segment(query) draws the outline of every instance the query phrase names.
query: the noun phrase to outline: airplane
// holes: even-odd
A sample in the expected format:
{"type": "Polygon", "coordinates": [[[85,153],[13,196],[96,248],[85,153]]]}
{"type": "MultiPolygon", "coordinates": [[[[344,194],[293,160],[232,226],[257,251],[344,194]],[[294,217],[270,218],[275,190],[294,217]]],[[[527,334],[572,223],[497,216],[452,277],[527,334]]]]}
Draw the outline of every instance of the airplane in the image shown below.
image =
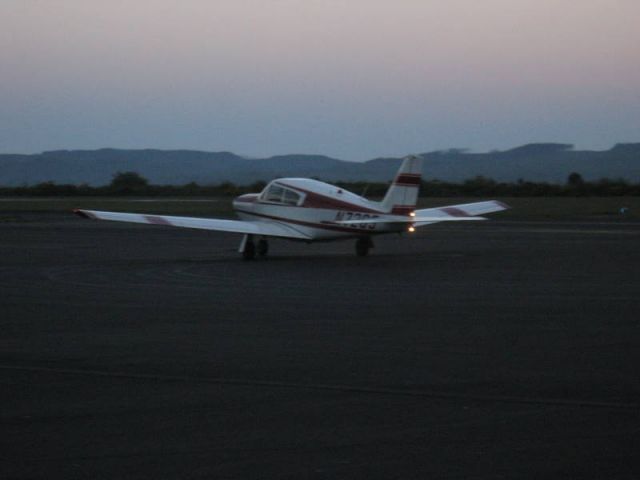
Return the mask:
{"type": "Polygon", "coordinates": [[[185,217],[131,213],[108,212],[79,209],[72,210],[79,216],[90,219],[116,221],[230,232],[244,234],[238,250],[245,260],[253,260],[257,256],[266,257],[269,247],[268,238],[280,238],[309,242],[355,239],[355,248],[357,256],[366,256],[373,245],[373,237],[382,234],[412,232],[421,227],[445,221],[477,221],[486,220],[482,215],[507,209],[509,205],[493,200],[434,208],[416,209],[422,171],[422,157],[411,155],[404,158],[396,175],[382,201],[373,201],[334,185],[307,178],[278,178],[267,184],[261,193],[243,194],[233,200],[233,207],[240,220],[185,217]]]}

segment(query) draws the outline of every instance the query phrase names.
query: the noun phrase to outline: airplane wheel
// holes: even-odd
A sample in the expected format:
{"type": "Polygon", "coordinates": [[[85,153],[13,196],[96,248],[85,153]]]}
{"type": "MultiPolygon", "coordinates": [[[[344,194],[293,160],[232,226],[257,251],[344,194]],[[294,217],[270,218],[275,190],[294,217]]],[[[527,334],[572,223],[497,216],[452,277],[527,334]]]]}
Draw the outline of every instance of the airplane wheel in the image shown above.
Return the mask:
{"type": "Polygon", "coordinates": [[[263,257],[265,257],[268,253],[269,248],[268,241],[265,239],[261,239],[258,241],[257,248],[257,252],[258,256],[263,257]]]}
{"type": "Polygon", "coordinates": [[[256,254],[256,250],[254,242],[250,240],[248,240],[245,245],[245,247],[242,253],[243,259],[246,260],[252,260],[254,259],[256,254]]]}
{"type": "Polygon", "coordinates": [[[370,239],[368,238],[359,238],[356,242],[356,254],[361,257],[365,256],[369,253],[369,249],[372,247],[372,243],[370,239]]]}

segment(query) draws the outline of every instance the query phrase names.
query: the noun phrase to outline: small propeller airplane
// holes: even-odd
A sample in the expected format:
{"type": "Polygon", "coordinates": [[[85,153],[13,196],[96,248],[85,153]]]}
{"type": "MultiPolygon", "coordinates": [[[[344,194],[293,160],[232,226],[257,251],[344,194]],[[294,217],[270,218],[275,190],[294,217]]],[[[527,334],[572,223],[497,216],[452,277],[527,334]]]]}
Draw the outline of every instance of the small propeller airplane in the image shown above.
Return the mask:
{"type": "Polygon", "coordinates": [[[333,185],[309,178],[281,178],[271,181],[261,193],[244,194],[234,199],[233,208],[241,220],[216,219],[98,211],[75,209],[73,213],[89,219],[117,221],[230,232],[244,234],[238,250],[247,261],[268,254],[268,238],[282,238],[307,242],[355,239],[356,255],[365,257],[373,246],[372,236],[390,233],[414,232],[416,228],[445,221],[479,221],[487,219],[479,215],[505,210],[509,207],[505,204],[495,200],[416,210],[416,206],[421,179],[422,158],[415,156],[406,156],[403,161],[394,179],[382,201],[373,201],[333,185]]]}

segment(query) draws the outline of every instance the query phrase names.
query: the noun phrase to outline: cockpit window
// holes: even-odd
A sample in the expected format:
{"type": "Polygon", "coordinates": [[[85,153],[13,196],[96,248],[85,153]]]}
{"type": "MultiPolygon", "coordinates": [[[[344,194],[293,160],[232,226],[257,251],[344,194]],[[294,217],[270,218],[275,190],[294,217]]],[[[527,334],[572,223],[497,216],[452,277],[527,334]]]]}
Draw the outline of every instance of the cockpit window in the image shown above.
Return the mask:
{"type": "Polygon", "coordinates": [[[282,201],[282,197],[284,192],[283,188],[276,185],[271,185],[268,190],[266,194],[265,200],[271,202],[279,203],[282,201]]]}
{"type": "Polygon", "coordinates": [[[282,204],[296,206],[300,204],[302,199],[302,195],[295,191],[276,184],[272,184],[267,188],[266,192],[262,195],[262,199],[267,202],[274,203],[280,203],[282,204]]]}
{"type": "Polygon", "coordinates": [[[285,189],[284,192],[283,202],[286,204],[291,205],[298,205],[299,202],[301,197],[299,194],[291,190],[285,189]]]}

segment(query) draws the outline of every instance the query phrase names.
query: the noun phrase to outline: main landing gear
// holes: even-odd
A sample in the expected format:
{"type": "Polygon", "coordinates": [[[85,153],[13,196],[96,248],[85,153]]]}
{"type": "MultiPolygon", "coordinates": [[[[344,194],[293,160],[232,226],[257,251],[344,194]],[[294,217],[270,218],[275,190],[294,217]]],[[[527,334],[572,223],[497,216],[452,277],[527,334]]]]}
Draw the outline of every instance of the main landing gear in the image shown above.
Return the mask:
{"type": "Polygon", "coordinates": [[[369,253],[369,249],[374,247],[372,239],[369,237],[361,237],[357,239],[355,246],[357,256],[364,257],[369,253]]]}
{"type": "Polygon", "coordinates": [[[267,240],[263,238],[258,241],[257,245],[257,249],[256,249],[258,256],[263,257],[267,256],[269,248],[268,242],[267,240]]]}
{"type": "Polygon", "coordinates": [[[268,253],[269,246],[268,245],[268,241],[264,238],[259,239],[256,246],[254,242],[253,235],[248,234],[244,236],[240,245],[239,250],[244,260],[252,260],[256,257],[256,253],[260,257],[265,257],[268,253]]]}
{"type": "MultiPolygon", "coordinates": [[[[256,254],[259,257],[266,257],[268,253],[269,247],[268,242],[266,238],[260,238],[256,243],[254,240],[253,235],[247,233],[243,238],[238,251],[241,253],[244,260],[252,260],[256,258],[256,254]]],[[[373,240],[369,237],[361,237],[356,240],[355,247],[357,256],[363,257],[368,255],[370,249],[374,247],[373,240]]]]}

